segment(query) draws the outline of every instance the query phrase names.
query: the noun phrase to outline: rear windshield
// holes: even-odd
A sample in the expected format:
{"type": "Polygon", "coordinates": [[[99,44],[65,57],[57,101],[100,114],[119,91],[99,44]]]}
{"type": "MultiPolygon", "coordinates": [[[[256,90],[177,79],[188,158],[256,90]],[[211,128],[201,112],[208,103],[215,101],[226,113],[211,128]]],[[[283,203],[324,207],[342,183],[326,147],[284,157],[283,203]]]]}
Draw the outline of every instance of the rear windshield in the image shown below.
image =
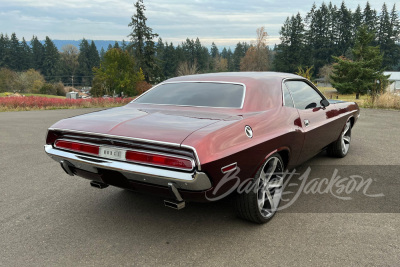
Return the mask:
{"type": "Polygon", "coordinates": [[[183,82],[179,83],[168,83],[162,84],[152,89],[134,101],[136,103],[160,104],[171,105],[196,106],[207,107],[236,108],[241,108],[244,95],[244,86],[239,84],[205,82],[204,82],[183,82]]]}

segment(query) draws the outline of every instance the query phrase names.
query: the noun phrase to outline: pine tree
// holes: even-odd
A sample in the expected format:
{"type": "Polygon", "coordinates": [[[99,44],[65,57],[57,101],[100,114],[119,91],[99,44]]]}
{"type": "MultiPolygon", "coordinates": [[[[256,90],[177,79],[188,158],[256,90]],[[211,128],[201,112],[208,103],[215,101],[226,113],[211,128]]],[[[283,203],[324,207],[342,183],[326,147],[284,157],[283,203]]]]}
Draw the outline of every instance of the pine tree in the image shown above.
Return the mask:
{"type": "Polygon", "coordinates": [[[144,13],[145,7],[142,0],[138,0],[135,4],[136,13],[131,17],[131,21],[128,26],[132,28],[132,31],[129,35],[131,41],[130,45],[133,49],[137,67],[137,69],[141,68],[145,76],[146,81],[148,82],[152,81],[153,82],[159,77],[160,73],[160,69],[156,61],[155,57],[156,51],[155,44],[153,40],[154,38],[158,37],[158,34],[152,32],[152,28],[148,27],[146,23],[147,19],[144,13]]]}
{"type": "Polygon", "coordinates": [[[21,55],[21,70],[24,71],[29,69],[33,67],[33,63],[32,52],[31,48],[27,43],[25,39],[23,37],[21,44],[20,43],[21,55]]]}
{"type": "Polygon", "coordinates": [[[60,68],[59,59],[60,61],[60,56],[58,50],[52,40],[47,36],[46,37],[44,47],[44,55],[42,71],[43,74],[48,81],[58,81],[60,77],[58,77],[60,68]]]}
{"type": "Polygon", "coordinates": [[[0,68],[5,67],[3,68],[8,68],[9,66],[9,48],[10,44],[9,39],[7,35],[0,34],[0,68]]]}
{"type": "Polygon", "coordinates": [[[355,11],[352,15],[352,36],[353,42],[356,38],[356,33],[357,33],[359,29],[362,24],[363,16],[360,5],[358,5],[355,11]]]}
{"type": "Polygon", "coordinates": [[[369,32],[371,32],[375,35],[377,32],[377,26],[378,22],[377,18],[377,14],[376,10],[371,9],[369,2],[367,2],[366,6],[363,13],[363,25],[366,25],[369,32]]]}
{"type": "Polygon", "coordinates": [[[209,71],[209,52],[207,48],[202,45],[198,37],[194,43],[195,60],[196,60],[199,71],[205,73],[209,71]]]}
{"type": "MultiPolygon", "coordinates": [[[[281,37],[281,44],[278,45],[276,49],[275,62],[274,68],[278,71],[289,72],[293,73],[297,71],[299,65],[303,65],[306,61],[304,53],[305,49],[305,43],[304,39],[305,33],[305,26],[301,17],[299,13],[296,16],[288,17],[285,22],[280,31],[281,37]]],[[[316,51],[316,53],[321,50],[319,42],[311,45],[314,46],[313,51],[316,51]]],[[[315,34],[320,34],[317,30],[315,34]]]]}
{"type": "Polygon", "coordinates": [[[177,60],[175,48],[173,44],[174,43],[167,44],[169,43],[165,43],[165,49],[162,60],[163,60],[164,64],[163,65],[163,73],[165,78],[171,78],[175,76],[176,72],[177,64],[177,60]]]}
{"type": "Polygon", "coordinates": [[[78,84],[85,85],[90,85],[92,80],[91,74],[91,70],[89,58],[89,52],[90,48],[89,44],[87,40],[83,38],[80,44],[79,45],[78,66],[77,74],[78,74],[77,80],[78,84]]]}
{"type": "Polygon", "coordinates": [[[347,9],[344,2],[342,2],[341,6],[338,12],[339,29],[338,36],[338,50],[336,54],[340,55],[344,55],[348,48],[353,46],[352,30],[352,16],[351,11],[347,9]]]}
{"type": "Polygon", "coordinates": [[[375,38],[374,34],[372,32],[368,32],[368,26],[363,26],[359,30],[353,51],[354,60],[350,60],[343,57],[334,57],[336,64],[333,65],[333,73],[331,77],[333,81],[332,85],[342,94],[347,94],[356,93],[356,98],[359,99],[360,94],[365,94],[369,91],[374,91],[376,88],[376,81],[379,80],[381,84],[388,84],[388,76],[383,75],[382,60],[383,59],[378,46],[371,46],[375,38]]]}
{"type": "Polygon", "coordinates": [[[92,77],[93,73],[93,67],[98,67],[100,64],[100,58],[99,53],[95,44],[93,40],[92,39],[89,49],[88,54],[89,62],[90,74],[92,77]]]}
{"type": "Polygon", "coordinates": [[[387,39],[388,47],[387,51],[384,52],[384,65],[394,70],[400,70],[400,43],[399,45],[400,39],[400,23],[398,13],[394,4],[390,14],[390,24],[387,39]]]}
{"type": "Polygon", "coordinates": [[[119,43],[116,41],[115,42],[113,48],[120,49],[119,43]]]}
{"type": "Polygon", "coordinates": [[[21,52],[20,45],[19,41],[15,33],[12,33],[11,38],[10,36],[9,50],[8,48],[9,60],[8,67],[12,70],[16,71],[20,71],[21,69],[20,70],[22,63],[21,52]]]}
{"type": "Polygon", "coordinates": [[[211,57],[213,58],[217,58],[215,57],[219,56],[219,52],[218,48],[214,42],[212,42],[211,49],[211,57]]]}
{"type": "Polygon", "coordinates": [[[33,67],[34,69],[42,72],[43,68],[44,52],[44,47],[40,41],[38,40],[36,36],[33,36],[30,45],[31,43],[32,51],[32,55],[33,67]]]}
{"type": "Polygon", "coordinates": [[[105,51],[103,47],[102,47],[100,51],[100,61],[103,61],[105,53],[105,51]]]}
{"type": "Polygon", "coordinates": [[[241,60],[244,56],[246,52],[244,46],[241,42],[238,42],[238,43],[235,48],[233,55],[233,70],[236,71],[240,71],[240,64],[241,60]]]}

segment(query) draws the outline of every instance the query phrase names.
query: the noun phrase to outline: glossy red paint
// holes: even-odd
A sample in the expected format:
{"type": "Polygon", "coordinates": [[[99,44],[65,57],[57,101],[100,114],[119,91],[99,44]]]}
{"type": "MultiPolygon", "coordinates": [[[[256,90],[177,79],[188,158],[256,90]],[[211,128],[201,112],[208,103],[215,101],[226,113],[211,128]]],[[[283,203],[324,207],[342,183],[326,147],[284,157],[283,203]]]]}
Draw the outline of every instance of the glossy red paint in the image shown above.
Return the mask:
{"type": "MultiPolygon", "coordinates": [[[[96,112],[63,120],[53,125],[47,140],[47,144],[52,144],[56,138],[56,133],[66,130],[107,135],[126,138],[133,138],[139,142],[150,140],[163,143],[163,145],[178,148],[194,148],[201,165],[201,171],[209,176],[214,187],[224,177],[221,168],[235,162],[240,170],[239,178],[243,181],[254,176],[255,172],[268,156],[276,152],[287,155],[286,166],[295,166],[304,162],[319,152],[330,143],[338,138],[347,120],[352,117],[355,123],[358,117],[359,111],[357,104],[349,102],[339,102],[333,103],[326,107],[303,110],[284,106],[282,99],[282,84],[286,79],[305,80],[297,75],[281,73],[267,73],[263,72],[251,73],[243,72],[241,73],[222,73],[187,76],[170,79],[166,82],[198,81],[243,83],[246,87],[246,95],[242,109],[195,107],[184,107],[165,105],[139,104],[133,102],[123,107],[96,112]],[[244,130],[246,125],[251,126],[253,133],[253,137],[249,139],[244,130]],[[305,119],[309,122],[308,126],[304,125],[305,119]]],[[[196,201],[205,197],[205,193],[196,192],[196,201]]],[[[191,192],[183,191],[186,198],[190,199],[191,192]]],[[[152,185],[144,186],[151,191],[152,185]]],[[[166,188],[156,189],[164,192],[166,188]]],[[[218,192],[223,195],[224,190],[218,192]]],[[[129,187],[129,183],[123,186],[129,187]]]]}

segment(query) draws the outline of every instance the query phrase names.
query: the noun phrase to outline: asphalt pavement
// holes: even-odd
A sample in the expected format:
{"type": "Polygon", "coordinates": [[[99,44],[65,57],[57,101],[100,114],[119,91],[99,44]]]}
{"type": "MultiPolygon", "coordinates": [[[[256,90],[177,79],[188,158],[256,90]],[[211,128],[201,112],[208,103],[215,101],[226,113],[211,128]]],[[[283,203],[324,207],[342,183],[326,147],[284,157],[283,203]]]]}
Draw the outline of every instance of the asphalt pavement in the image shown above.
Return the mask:
{"type": "Polygon", "coordinates": [[[333,166],[351,169],[367,178],[373,177],[371,186],[366,193],[359,191],[348,201],[337,198],[339,193],[306,193],[290,208],[279,213],[267,224],[257,225],[238,219],[235,215],[229,198],[218,202],[205,204],[189,203],[185,209],[178,211],[165,208],[161,198],[132,192],[113,187],[101,190],[90,187],[88,180],[67,176],[58,165],[45,154],[43,148],[47,128],[60,119],[89,112],[96,109],[1,112],[0,115],[0,266],[174,266],[178,265],[195,266],[400,266],[400,260],[400,173],[400,112],[394,111],[363,109],[361,117],[352,132],[352,143],[348,156],[342,159],[333,159],[322,153],[302,166],[303,170],[309,165],[320,166],[320,171],[328,176],[333,166]]]}

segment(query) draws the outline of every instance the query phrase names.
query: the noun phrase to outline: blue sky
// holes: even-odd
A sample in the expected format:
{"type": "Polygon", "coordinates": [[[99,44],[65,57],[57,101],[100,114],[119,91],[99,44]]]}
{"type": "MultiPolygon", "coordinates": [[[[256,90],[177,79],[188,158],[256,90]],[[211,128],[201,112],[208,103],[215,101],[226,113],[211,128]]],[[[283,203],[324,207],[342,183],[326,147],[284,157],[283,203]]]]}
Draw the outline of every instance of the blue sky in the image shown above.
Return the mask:
{"type": "MultiPolygon", "coordinates": [[[[249,42],[255,38],[256,29],[264,25],[269,35],[269,44],[279,43],[279,31],[286,17],[299,12],[304,15],[308,12],[314,2],[319,6],[323,1],[305,0],[301,1],[279,0],[249,0],[245,1],[191,0],[144,0],[148,25],[166,41],[172,42],[176,45],[188,37],[192,39],[199,37],[203,44],[209,46],[213,40],[220,47],[229,46],[233,48],[238,41],[245,41],[249,42]]],[[[43,40],[46,35],[53,39],[72,40],[78,40],[83,38],[98,40],[126,40],[130,30],[127,26],[134,11],[133,1],[115,0],[61,0],[56,1],[42,0],[0,0],[0,32],[10,34],[14,31],[21,40],[23,36],[29,41],[34,34],[43,40]]],[[[380,11],[384,1],[390,10],[396,1],[385,1],[375,0],[370,2],[372,7],[380,11]]],[[[363,9],[367,1],[351,0],[346,0],[346,6],[354,10],[359,3],[363,9]]],[[[332,3],[340,6],[341,1],[332,1],[332,3]]]]}

